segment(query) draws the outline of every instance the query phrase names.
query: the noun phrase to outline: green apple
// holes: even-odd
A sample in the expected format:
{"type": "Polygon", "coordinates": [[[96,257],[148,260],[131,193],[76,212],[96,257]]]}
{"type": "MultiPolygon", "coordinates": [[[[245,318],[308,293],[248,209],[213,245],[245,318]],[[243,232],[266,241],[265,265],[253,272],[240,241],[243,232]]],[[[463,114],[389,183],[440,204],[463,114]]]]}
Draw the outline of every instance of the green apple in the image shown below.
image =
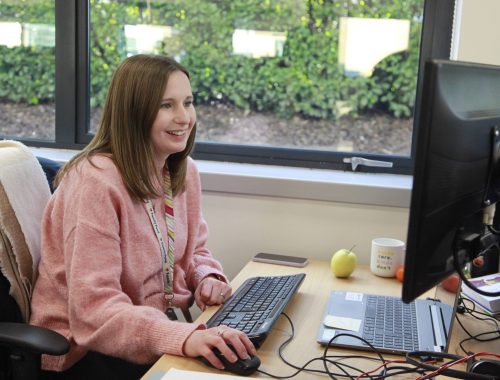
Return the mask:
{"type": "Polygon", "coordinates": [[[356,265],[357,258],[355,253],[348,249],[341,249],[334,253],[331,259],[331,269],[333,273],[336,277],[345,278],[349,277],[354,270],[356,265]]]}

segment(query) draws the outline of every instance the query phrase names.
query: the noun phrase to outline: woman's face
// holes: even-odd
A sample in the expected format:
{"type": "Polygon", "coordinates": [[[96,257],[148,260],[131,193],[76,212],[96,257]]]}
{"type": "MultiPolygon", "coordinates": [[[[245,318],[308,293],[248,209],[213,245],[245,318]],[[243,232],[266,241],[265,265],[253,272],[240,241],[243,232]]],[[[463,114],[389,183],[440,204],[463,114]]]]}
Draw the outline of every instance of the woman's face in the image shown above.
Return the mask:
{"type": "Polygon", "coordinates": [[[150,135],[154,151],[155,159],[159,168],[163,167],[166,159],[169,155],[183,151],[186,147],[189,136],[196,121],[196,115],[193,103],[193,97],[190,82],[186,74],[181,71],[175,71],[169,76],[164,94],[162,98],[161,105],[151,130],[150,135]]]}

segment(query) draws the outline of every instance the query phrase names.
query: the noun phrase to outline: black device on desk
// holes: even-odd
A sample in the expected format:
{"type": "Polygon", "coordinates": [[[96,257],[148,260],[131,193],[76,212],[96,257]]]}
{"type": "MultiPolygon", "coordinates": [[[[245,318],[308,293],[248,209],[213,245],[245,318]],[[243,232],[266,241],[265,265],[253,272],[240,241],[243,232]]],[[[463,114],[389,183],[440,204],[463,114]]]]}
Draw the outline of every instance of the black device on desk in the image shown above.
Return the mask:
{"type": "Polygon", "coordinates": [[[500,361],[494,360],[484,359],[486,360],[478,360],[468,363],[467,369],[469,373],[488,375],[496,375],[500,380],[500,361]]]}
{"type": "MultiPolygon", "coordinates": [[[[256,356],[252,356],[247,359],[238,358],[236,362],[232,363],[216,348],[213,348],[213,352],[217,357],[223,364],[226,371],[234,373],[240,376],[248,376],[255,372],[259,367],[261,363],[259,358],[256,356]]],[[[212,366],[210,362],[204,357],[200,357],[200,360],[208,366],[212,366]]],[[[234,351],[233,346],[229,345],[230,348],[234,351]]]]}
{"type": "Polygon", "coordinates": [[[309,261],[308,258],[274,254],[260,252],[255,255],[252,259],[252,261],[259,262],[281,265],[299,267],[303,267],[307,265],[309,261]]]}
{"type": "Polygon", "coordinates": [[[280,276],[266,276],[254,277],[247,279],[207,322],[207,327],[213,327],[221,325],[225,325],[245,332],[255,346],[259,347],[268,335],[283,310],[296,292],[305,277],[304,273],[299,274],[280,276]]]}

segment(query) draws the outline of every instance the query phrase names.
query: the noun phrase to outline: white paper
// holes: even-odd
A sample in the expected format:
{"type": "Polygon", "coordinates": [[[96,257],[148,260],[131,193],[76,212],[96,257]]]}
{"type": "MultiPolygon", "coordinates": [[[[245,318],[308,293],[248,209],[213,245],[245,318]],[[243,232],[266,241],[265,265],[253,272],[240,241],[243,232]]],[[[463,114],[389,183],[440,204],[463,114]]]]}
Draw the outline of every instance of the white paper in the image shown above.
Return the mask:
{"type": "Polygon", "coordinates": [[[350,331],[358,332],[361,325],[361,320],[357,319],[332,315],[326,315],[323,322],[325,326],[335,329],[349,330],[350,331]]]}
{"type": "Polygon", "coordinates": [[[351,292],[347,292],[345,296],[345,300],[350,301],[356,301],[361,302],[363,299],[363,293],[351,292]]]}
{"type": "Polygon", "coordinates": [[[180,370],[175,368],[171,368],[160,380],[220,380],[218,379],[225,380],[240,380],[241,377],[229,375],[217,374],[203,372],[180,370]]]}

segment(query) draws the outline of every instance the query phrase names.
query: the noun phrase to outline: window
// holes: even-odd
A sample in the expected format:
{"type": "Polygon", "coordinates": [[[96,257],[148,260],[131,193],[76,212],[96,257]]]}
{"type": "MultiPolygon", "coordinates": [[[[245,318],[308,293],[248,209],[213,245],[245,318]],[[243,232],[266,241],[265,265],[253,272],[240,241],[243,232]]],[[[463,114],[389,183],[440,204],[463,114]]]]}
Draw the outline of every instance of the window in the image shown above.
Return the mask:
{"type": "Polygon", "coordinates": [[[123,58],[138,53],[158,53],[173,55],[190,70],[198,115],[198,133],[195,157],[204,159],[323,168],[351,169],[346,160],[354,156],[391,163],[392,167],[361,166],[358,170],[409,174],[411,166],[411,142],[419,60],[431,57],[448,57],[453,5],[427,1],[425,20],[423,0],[396,2],[385,0],[286,0],[162,1],[56,0],[57,42],[56,105],[65,112],[57,113],[55,139],[56,146],[80,147],[89,141],[98,126],[102,106],[112,72],[123,58]]]}
{"type": "Polygon", "coordinates": [[[47,0],[26,1],[21,4],[17,1],[0,1],[0,115],[1,135],[11,137],[26,139],[37,139],[53,141],[55,137],[55,15],[53,1],[47,0]]]}

